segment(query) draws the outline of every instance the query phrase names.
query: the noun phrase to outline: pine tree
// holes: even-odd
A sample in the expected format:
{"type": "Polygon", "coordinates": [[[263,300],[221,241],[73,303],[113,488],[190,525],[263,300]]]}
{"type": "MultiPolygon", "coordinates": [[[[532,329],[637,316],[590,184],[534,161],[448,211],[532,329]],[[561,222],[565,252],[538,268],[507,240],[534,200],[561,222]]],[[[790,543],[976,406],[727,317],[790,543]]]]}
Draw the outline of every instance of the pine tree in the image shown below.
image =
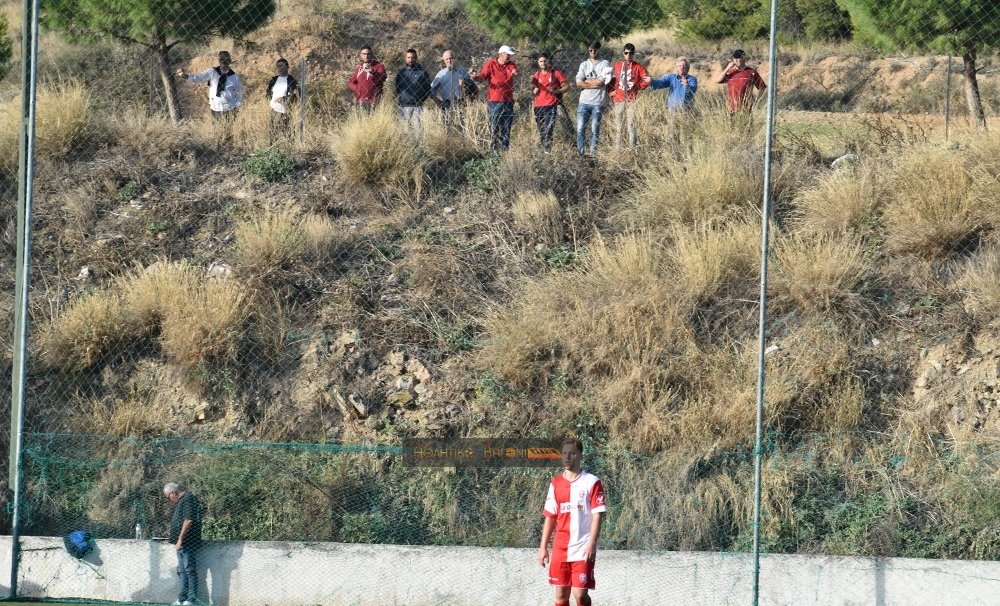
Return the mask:
{"type": "Polygon", "coordinates": [[[232,38],[240,40],[269,21],[276,10],[275,0],[118,0],[111,2],[104,0],[45,0],[42,4],[42,19],[46,26],[64,33],[72,41],[106,39],[145,46],[155,53],[171,119],[175,121],[180,118],[176,84],[168,55],[175,45],[191,42],[204,43],[212,36],[232,38]]]}
{"type": "Polygon", "coordinates": [[[593,41],[602,41],[625,35],[636,27],[649,26],[662,19],[662,12],[656,0],[633,0],[627,3],[620,0],[469,0],[470,11],[474,20],[497,36],[510,41],[525,39],[537,45],[555,49],[567,47],[581,47],[593,41]]]}
{"type": "Polygon", "coordinates": [[[855,32],[862,32],[873,42],[884,49],[930,51],[960,53],[963,58],[963,72],[966,97],[971,119],[978,128],[986,128],[986,121],[977,78],[977,56],[980,51],[1000,43],[1000,5],[990,0],[909,0],[905,2],[887,2],[883,0],[839,0],[843,6],[850,13],[855,32]]]}

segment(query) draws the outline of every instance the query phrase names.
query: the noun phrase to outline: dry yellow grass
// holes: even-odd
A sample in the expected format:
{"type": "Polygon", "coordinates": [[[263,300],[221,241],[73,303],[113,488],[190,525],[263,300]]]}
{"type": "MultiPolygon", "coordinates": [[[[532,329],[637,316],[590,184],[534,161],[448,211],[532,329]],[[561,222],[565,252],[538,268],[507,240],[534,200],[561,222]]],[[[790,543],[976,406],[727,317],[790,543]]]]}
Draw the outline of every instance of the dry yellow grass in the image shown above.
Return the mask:
{"type": "Polygon", "coordinates": [[[303,262],[319,260],[326,256],[337,239],[336,229],[328,218],[317,215],[304,215],[294,208],[284,208],[277,211],[261,211],[240,222],[235,229],[235,248],[239,262],[243,266],[260,270],[280,270],[297,269],[303,262]]]}
{"type": "Polygon", "coordinates": [[[144,269],[140,267],[132,273],[117,281],[116,286],[122,293],[123,300],[140,334],[147,336],[153,334],[159,330],[162,319],[169,310],[182,307],[191,292],[195,291],[200,280],[200,270],[182,262],[174,262],[160,261],[144,269]]]}
{"type": "Polygon", "coordinates": [[[866,164],[855,168],[841,169],[824,175],[815,185],[800,192],[795,199],[791,222],[795,229],[805,234],[815,235],[836,236],[850,232],[859,233],[870,227],[875,220],[875,213],[883,203],[887,192],[880,176],[884,168],[873,164],[866,164]]]}
{"type": "Polygon", "coordinates": [[[562,211],[560,205],[553,192],[549,191],[545,193],[537,192],[525,192],[518,194],[511,208],[515,225],[522,232],[546,244],[557,244],[562,241],[563,233],[562,211]]]}
{"type": "Polygon", "coordinates": [[[985,318],[992,319],[1000,316],[1000,248],[993,246],[979,251],[970,261],[968,267],[959,284],[962,289],[967,293],[966,306],[976,315],[985,318]]]}
{"type": "Polygon", "coordinates": [[[391,188],[413,186],[421,179],[419,155],[414,144],[395,115],[391,104],[386,102],[372,114],[352,113],[339,131],[339,139],[334,145],[334,153],[337,160],[340,173],[349,184],[366,184],[391,188]]]}
{"type": "Polygon", "coordinates": [[[131,337],[133,322],[117,295],[102,290],[82,296],[73,301],[49,323],[42,333],[40,339],[42,358],[49,367],[68,372],[82,371],[98,363],[106,356],[111,355],[114,347],[131,337]]]}
{"type": "Polygon", "coordinates": [[[928,146],[911,151],[902,158],[892,176],[893,196],[885,211],[888,244],[895,251],[912,253],[931,258],[945,256],[969,244],[971,238],[980,232],[987,223],[982,207],[971,193],[970,181],[965,160],[958,151],[928,146]]]}
{"type": "MultiPolygon", "coordinates": [[[[82,84],[72,81],[43,84],[38,88],[36,102],[36,152],[41,158],[62,156],[69,152],[84,136],[90,123],[90,95],[82,84]]],[[[0,168],[17,171],[18,132],[20,125],[20,97],[16,97],[0,105],[0,168]]]]}
{"type": "Polygon", "coordinates": [[[160,262],[123,280],[121,286],[129,315],[145,334],[159,333],[162,349],[173,360],[184,367],[193,368],[201,362],[224,363],[234,361],[245,329],[245,323],[250,311],[243,285],[227,278],[208,278],[202,270],[183,263],[160,262]]]}
{"type": "Polygon", "coordinates": [[[695,152],[681,161],[670,161],[645,173],[635,197],[635,207],[645,224],[652,227],[668,226],[675,222],[692,223],[730,217],[747,211],[760,204],[763,192],[762,180],[754,167],[732,152],[695,152]]]}
{"type": "Polygon", "coordinates": [[[719,226],[708,222],[704,222],[689,226],[679,224],[670,229],[670,257],[673,269],[672,286],[681,298],[695,305],[713,297],[730,281],[737,277],[757,274],[760,227],[750,222],[739,221],[728,225],[719,226]]]}
{"type": "Polygon", "coordinates": [[[97,435],[127,437],[143,437],[162,436],[168,428],[169,419],[159,410],[147,402],[131,399],[106,402],[91,398],[75,416],[75,422],[82,431],[97,435]]]}
{"type": "Polygon", "coordinates": [[[244,290],[241,285],[229,279],[203,279],[177,306],[164,309],[161,323],[161,344],[165,353],[182,367],[193,368],[202,362],[225,364],[235,361],[249,311],[244,290]]]}
{"type": "Polygon", "coordinates": [[[775,247],[775,257],[774,278],[771,284],[773,293],[777,300],[791,302],[806,311],[827,312],[854,296],[853,291],[869,268],[861,246],[855,236],[839,236],[804,237],[796,233],[778,238],[775,247]]]}

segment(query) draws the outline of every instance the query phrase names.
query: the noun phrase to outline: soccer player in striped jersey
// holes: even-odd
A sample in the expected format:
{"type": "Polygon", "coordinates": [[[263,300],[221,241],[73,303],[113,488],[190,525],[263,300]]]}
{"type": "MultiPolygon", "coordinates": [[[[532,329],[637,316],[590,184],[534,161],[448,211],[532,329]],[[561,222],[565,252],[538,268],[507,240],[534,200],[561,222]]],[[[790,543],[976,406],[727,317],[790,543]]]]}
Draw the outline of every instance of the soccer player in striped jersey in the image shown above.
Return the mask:
{"type": "Polygon", "coordinates": [[[603,514],[607,511],[602,484],[597,477],[581,469],[583,446],[579,439],[566,439],[561,446],[561,455],[564,471],[551,481],[543,512],[545,519],[537,557],[542,568],[549,564],[549,583],[555,587],[555,606],[568,606],[571,592],[578,606],[590,606],[592,602],[588,592],[595,587],[594,569],[597,546],[603,514]],[[554,534],[551,558],[547,544],[554,534]]]}

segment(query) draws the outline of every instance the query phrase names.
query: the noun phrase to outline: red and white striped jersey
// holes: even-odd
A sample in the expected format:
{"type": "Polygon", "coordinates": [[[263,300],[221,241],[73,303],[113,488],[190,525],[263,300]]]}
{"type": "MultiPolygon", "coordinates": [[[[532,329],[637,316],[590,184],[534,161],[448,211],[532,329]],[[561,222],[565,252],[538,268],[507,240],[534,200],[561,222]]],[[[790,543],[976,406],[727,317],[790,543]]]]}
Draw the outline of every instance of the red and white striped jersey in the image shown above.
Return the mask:
{"type": "Polygon", "coordinates": [[[543,511],[544,516],[556,519],[556,526],[552,549],[567,549],[566,562],[583,561],[583,553],[589,539],[593,514],[607,512],[602,484],[596,476],[583,471],[579,477],[571,483],[561,475],[555,477],[551,482],[543,511]]]}

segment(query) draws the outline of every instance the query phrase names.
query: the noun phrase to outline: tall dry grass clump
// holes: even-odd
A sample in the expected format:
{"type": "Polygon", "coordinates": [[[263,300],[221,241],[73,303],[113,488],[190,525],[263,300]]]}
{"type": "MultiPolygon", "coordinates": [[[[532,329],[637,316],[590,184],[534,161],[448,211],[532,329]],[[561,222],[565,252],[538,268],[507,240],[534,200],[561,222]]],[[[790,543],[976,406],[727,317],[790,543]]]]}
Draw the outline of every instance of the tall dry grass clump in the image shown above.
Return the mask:
{"type": "MultiPolygon", "coordinates": [[[[610,425],[618,438],[635,431],[643,418],[653,428],[635,448],[650,448],[662,442],[658,426],[676,395],[671,385],[682,380],[691,339],[684,315],[670,293],[668,263],[665,250],[644,236],[628,235],[611,244],[600,241],[590,250],[582,269],[558,274],[527,284],[514,303],[487,320],[489,339],[478,358],[481,364],[517,390],[546,391],[555,379],[594,393],[593,407],[601,422],[610,425]]],[[[570,414],[569,409],[552,414],[570,414]]]]}
{"type": "MultiPolygon", "coordinates": [[[[69,152],[85,135],[90,123],[90,94],[82,83],[72,81],[42,84],[38,89],[36,100],[36,151],[39,157],[59,157],[69,152]]],[[[18,133],[20,125],[20,97],[15,97],[0,106],[0,167],[12,167],[16,171],[16,161],[18,146],[18,133]]]]}
{"type": "Polygon", "coordinates": [[[389,106],[385,102],[381,108],[370,114],[360,112],[352,113],[339,131],[339,139],[334,145],[334,153],[341,173],[348,183],[388,187],[397,187],[414,182],[419,171],[419,156],[414,142],[389,106]]]}
{"type": "Polygon", "coordinates": [[[984,228],[988,221],[983,208],[973,196],[965,159],[958,151],[933,147],[923,147],[909,152],[899,162],[892,174],[891,183],[894,194],[885,211],[888,244],[894,251],[912,253],[931,258],[946,256],[963,248],[984,228]]]}
{"type": "Polygon", "coordinates": [[[538,192],[523,192],[518,195],[511,208],[515,225],[520,231],[542,242],[549,244],[556,244],[562,241],[563,232],[562,209],[552,190],[544,193],[538,192]]]}
{"type": "Polygon", "coordinates": [[[714,297],[734,279],[757,273],[760,227],[749,222],[740,221],[729,224],[720,224],[706,221],[691,225],[676,224],[668,231],[670,240],[669,257],[672,268],[672,287],[679,297],[695,305],[714,297]]]}
{"type": "Polygon", "coordinates": [[[477,129],[467,124],[470,117],[467,108],[461,108],[453,115],[452,124],[445,124],[442,113],[434,109],[425,110],[421,117],[421,129],[419,141],[419,145],[429,160],[452,162],[462,162],[471,158],[479,153],[475,133],[477,129]]]}
{"type": "Polygon", "coordinates": [[[1000,316],[1000,248],[995,245],[981,250],[971,259],[968,267],[959,284],[962,289],[967,293],[966,306],[977,316],[988,319],[994,319],[1000,316]]]}
{"type": "Polygon", "coordinates": [[[66,372],[78,372],[91,367],[112,353],[113,349],[134,336],[134,321],[115,293],[97,291],[83,296],[73,301],[45,327],[40,337],[41,357],[47,366],[66,372]]]}
{"type": "Polygon", "coordinates": [[[161,332],[161,345],[165,353],[182,366],[193,368],[200,363],[225,364],[235,362],[245,328],[245,323],[249,310],[244,289],[232,279],[203,279],[177,306],[163,309],[161,332]]]}
{"type": "Polygon", "coordinates": [[[244,288],[234,280],[206,276],[203,270],[182,262],[160,262],[123,280],[122,284],[123,298],[130,315],[146,334],[159,334],[162,350],[173,360],[183,366],[193,368],[202,362],[225,363],[233,361],[239,349],[250,310],[244,288]]]}
{"type": "Polygon", "coordinates": [[[799,192],[795,199],[790,221],[796,230],[805,234],[823,236],[837,236],[848,233],[859,233],[871,229],[876,219],[877,210],[883,203],[887,193],[882,177],[883,168],[872,164],[865,164],[855,168],[841,169],[823,175],[815,185],[799,192]]]}
{"type": "Polygon", "coordinates": [[[304,213],[292,208],[285,208],[277,211],[260,211],[241,221],[235,228],[235,249],[239,263],[243,266],[259,270],[288,270],[299,269],[304,262],[320,260],[327,255],[337,239],[336,228],[327,217],[304,213]]]}
{"type": "Polygon", "coordinates": [[[139,268],[116,282],[116,286],[122,294],[123,301],[134,321],[137,328],[143,336],[151,336],[159,331],[163,318],[168,310],[180,308],[192,292],[196,291],[202,278],[201,270],[183,262],[173,262],[161,261],[144,268],[139,268]]]}
{"type": "Polygon", "coordinates": [[[634,201],[635,209],[645,224],[652,227],[667,226],[677,222],[688,224],[735,216],[760,204],[763,188],[758,169],[741,157],[728,152],[709,152],[697,151],[680,161],[668,160],[664,164],[646,172],[637,188],[634,201]]]}
{"type": "Polygon", "coordinates": [[[806,311],[827,312],[856,296],[853,289],[858,285],[870,268],[858,239],[853,236],[806,236],[791,234],[778,239],[775,249],[775,272],[772,287],[774,295],[778,301],[787,301],[806,311]]]}

